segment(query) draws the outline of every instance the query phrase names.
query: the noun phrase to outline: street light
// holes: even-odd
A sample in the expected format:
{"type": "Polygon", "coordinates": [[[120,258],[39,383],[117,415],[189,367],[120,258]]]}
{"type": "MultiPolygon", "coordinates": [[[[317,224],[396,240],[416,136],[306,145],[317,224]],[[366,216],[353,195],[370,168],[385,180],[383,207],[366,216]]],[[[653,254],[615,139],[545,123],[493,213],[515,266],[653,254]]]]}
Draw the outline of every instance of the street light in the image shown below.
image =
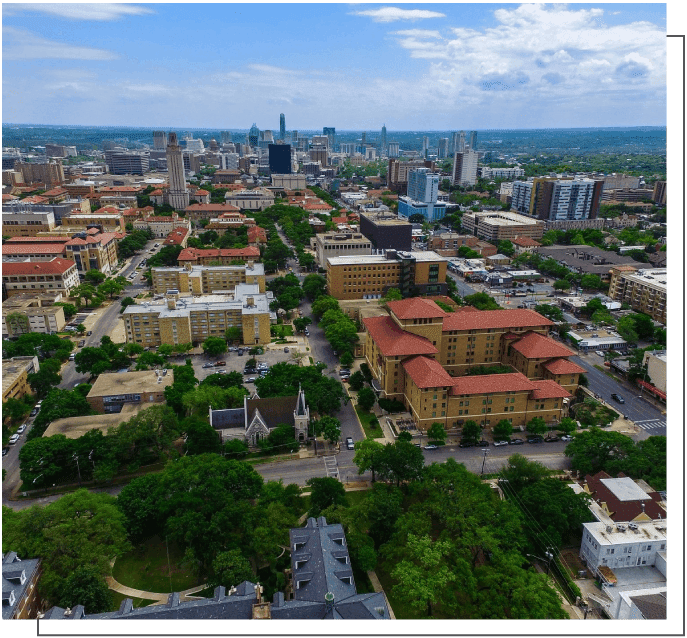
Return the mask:
{"type": "Polygon", "coordinates": [[[524,554],[529,557],[535,558],[541,561],[546,562],[547,568],[546,575],[549,575],[550,566],[551,562],[554,557],[553,550],[554,548],[548,547],[545,553],[546,559],[535,555],[529,554],[524,554]]]}
{"type": "Polygon", "coordinates": [[[485,448],[483,451],[484,455],[483,457],[483,461],[481,471],[481,476],[482,476],[484,472],[484,468],[487,455],[489,451],[489,450],[485,448]]]}

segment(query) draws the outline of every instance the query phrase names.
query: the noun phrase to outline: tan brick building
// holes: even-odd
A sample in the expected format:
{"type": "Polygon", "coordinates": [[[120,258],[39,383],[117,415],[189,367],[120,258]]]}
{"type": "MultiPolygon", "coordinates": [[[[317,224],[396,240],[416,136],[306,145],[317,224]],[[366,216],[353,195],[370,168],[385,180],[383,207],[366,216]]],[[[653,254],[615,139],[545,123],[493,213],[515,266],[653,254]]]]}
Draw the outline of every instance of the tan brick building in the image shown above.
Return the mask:
{"type": "Polygon", "coordinates": [[[2,305],[2,334],[3,338],[15,337],[30,332],[48,333],[62,331],[66,323],[63,307],[57,306],[53,303],[61,298],[59,294],[45,293],[47,294],[21,293],[13,296],[4,301],[2,305]],[[16,321],[11,315],[22,315],[25,319],[16,321]],[[5,320],[10,314],[10,321],[5,320]]]}
{"type": "Polygon", "coordinates": [[[39,371],[40,367],[37,357],[24,356],[10,358],[2,361],[2,401],[4,402],[10,398],[19,399],[24,396],[33,393],[28,382],[28,375],[39,371]]]}
{"type": "Polygon", "coordinates": [[[2,219],[2,235],[11,237],[20,236],[32,236],[41,233],[54,231],[56,227],[55,217],[53,212],[34,212],[28,211],[24,212],[3,210],[2,219]]]}
{"type": "Polygon", "coordinates": [[[491,242],[505,240],[513,240],[517,237],[530,237],[534,239],[540,239],[545,231],[546,226],[544,221],[525,216],[514,212],[490,211],[475,212],[469,211],[462,216],[461,225],[465,230],[481,239],[491,242]]]}
{"type": "Polygon", "coordinates": [[[610,268],[610,275],[609,298],[629,304],[632,310],[646,314],[656,321],[666,325],[667,319],[667,269],[650,269],[640,270],[631,266],[620,265],[610,268]]]}
{"type": "Polygon", "coordinates": [[[122,234],[111,232],[90,234],[84,239],[76,237],[68,241],[64,247],[64,253],[67,258],[74,261],[80,274],[84,274],[91,270],[97,270],[108,275],[114,271],[118,263],[118,255],[117,246],[122,234]]]}
{"type": "Polygon", "coordinates": [[[324,266],[328,257],[355,255],[371,255],[373,247],[372,242],[366,237],[360,233],[324,233],[316,235],[315,240],[315,246],[318,263],[322,266],[324,266]]]}
{"type": "Polygon", "coordinates": [[[91,214],[72,214],[62,217],[62,226],[70,229],[70,232],[78,232],[85,231],[90,226],[99,226],[102,232],[125,232],[125,225],[123,217],[118,213],[100,213],[96,212],[91,214]]]}
{"type": "Polygon", "coordinates": [[[79,285],[79,278],[75,262],[61,258],[55,258],[48,262],[26,262],[4,263],[2,270],[3,284],[6,294],[10,296],[24,292],[41,291],[60,292],[64,297],[69,297],[71,289],[79,285]]]}
{"type": "Polygon", "coordinates": [[[448,260],[434,252],[429,251],[407,252],[388,250],[384,254],[335,257],[327,257],[326,264],[328,293],[337,299],[371,299],[382,298],[390,288],[398,288],[405,297],[414,294],[446,294],[446,275],[448,260]]]}
{"type": "Polygon", "coordinates": [[[120,373],[107,373],[99,375],[88,394],[86,398],[88,402],[95,411],[102,414],[120,412],[124,404],[138,404],[144,407],[151,404],[165,403],[164,389],[173,383],[173,376],[170,370],[149,370],[143,371],[120,373]]]}
{"type": "Polygon", "coordinates": [[[249,262],[245,265],[223,266],[193,266],[188,263],[181,267],[153,268],[151,272],[153,290],[155,294],[164,294],[171,290],[177,290],[180,294],[189,293],[197,295],[223,291],[231,291],[239,284],[254,284],[258,286],[260,294],[265,292],[265,276],[263,264],[249,262]]]}
{"type": "Polygon", "coordinates": [[[568,360],[573,352],[547,336],[552,322],[532,310],[511,310],[481,311],[464,307],[448,314],[431,301],[420,297],[387,303],[391,315],[364,318],[363,323],[367,332],[364,353],[382,396],[402,401],[423,430],[437,420],[447,427],[460,427],[466,419],[472,419],[485,426],[493,426],[504,417],[515,426],[523,425],[537,415],[550,422],[560,420],[565,402],[577,388],[582,368],[568,360]],[[462,376],[472,367],[500,364],[510,365],[514,371],[508,374],[462,376]]]}
{"type": "Polygon", "coordinates": [[[164,344],[188,343],[200,344],[209,336],[224,337],[227,329],[237,327],[242,329],[242,344],[247,345],[265,344],[271,341],[270,330],[271,316],[267,294],[258,293],[258,286],[244,284],[236,287],[233,295],[210,295],[197,298],[178,298],[171,294],[162,302],[128,306],[123,314],[123,318],[127,343],[134,342],[149,348],[164,344]]]}

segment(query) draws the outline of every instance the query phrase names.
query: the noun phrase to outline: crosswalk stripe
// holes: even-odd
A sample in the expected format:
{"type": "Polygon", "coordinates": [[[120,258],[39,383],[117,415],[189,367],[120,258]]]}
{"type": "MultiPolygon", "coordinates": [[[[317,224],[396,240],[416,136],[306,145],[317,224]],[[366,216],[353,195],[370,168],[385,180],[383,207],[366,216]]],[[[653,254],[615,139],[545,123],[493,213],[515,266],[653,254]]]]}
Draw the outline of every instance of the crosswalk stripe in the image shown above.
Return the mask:
{"type": "Polygon", "coordinates": [[[635,422],[635,426],[636,425],[646,430],[656,428],[666,428],[666,422],[662,420],[656,419],[652,420],[648,420],[635,422]]]}

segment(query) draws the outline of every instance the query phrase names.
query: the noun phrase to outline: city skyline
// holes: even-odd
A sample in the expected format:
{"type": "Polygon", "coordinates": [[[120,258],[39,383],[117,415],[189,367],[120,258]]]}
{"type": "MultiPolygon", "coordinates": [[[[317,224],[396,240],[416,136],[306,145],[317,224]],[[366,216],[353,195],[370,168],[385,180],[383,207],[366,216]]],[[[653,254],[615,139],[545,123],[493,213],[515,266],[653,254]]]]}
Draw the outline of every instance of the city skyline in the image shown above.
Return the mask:
{"type": "Polygon", "coordinates": [[[255,121],[260,129],[279,131],[279,115],[284,112],[288,129],[316,130],[329,124],[339,130],[380,130],[385,122],[388,131],[531,128],[569,128],[666,125],[666,4],[499,5],[495,4],[341,5],[272,5],[266,20],[261,5],[225,4],[125,5],[95,4],[3,4],[3,121],[55,125],[114,125],[204,128],[247,128],[255,121]],[[218,24],[230,25],[230,45],[218,48],[210,32],[218,24]],[[331,40],[332,25],[344,37],[331,40]]]}

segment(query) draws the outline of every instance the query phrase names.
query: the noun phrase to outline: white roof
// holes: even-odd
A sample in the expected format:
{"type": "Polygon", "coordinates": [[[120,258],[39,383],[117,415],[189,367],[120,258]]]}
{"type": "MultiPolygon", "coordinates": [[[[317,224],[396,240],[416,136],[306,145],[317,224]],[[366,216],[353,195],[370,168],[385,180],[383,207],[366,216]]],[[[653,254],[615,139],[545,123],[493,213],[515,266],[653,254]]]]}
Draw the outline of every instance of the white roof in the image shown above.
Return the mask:
{"type": "Polygon", "coordinates": [[[601,479],[601,483],[604,485],[621,501],[651,500],[650,496],[636,484],[634,480],[628,477],[617,478],[601,479]]]}

